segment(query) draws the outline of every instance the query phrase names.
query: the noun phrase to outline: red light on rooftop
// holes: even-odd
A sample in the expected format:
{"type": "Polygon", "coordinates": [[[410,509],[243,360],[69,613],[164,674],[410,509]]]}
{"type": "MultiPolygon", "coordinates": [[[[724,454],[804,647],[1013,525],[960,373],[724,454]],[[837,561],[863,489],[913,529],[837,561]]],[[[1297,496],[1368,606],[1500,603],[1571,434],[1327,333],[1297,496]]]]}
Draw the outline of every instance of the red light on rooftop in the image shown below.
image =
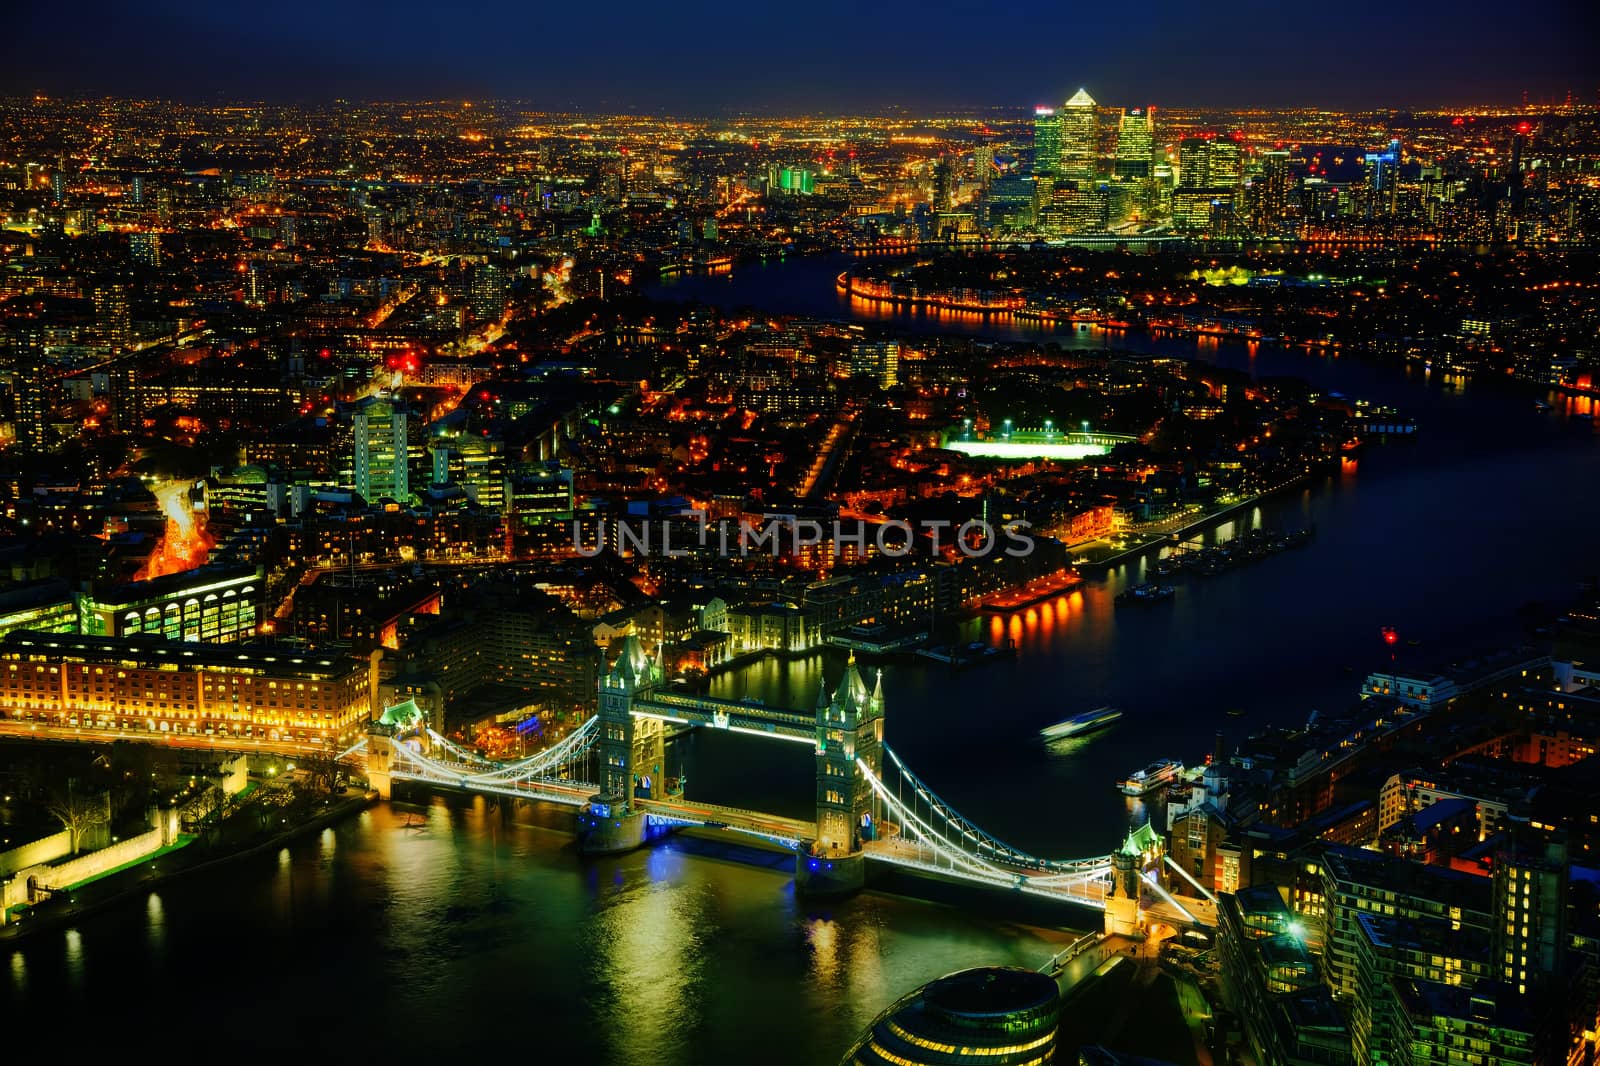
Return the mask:
{"type": "Polygon", "coordinates": [[[1384,627],[1382,630],[1382,638],[1386,644],[1393,646],[1397,644],[1399,640],[1397,630],[1392,627],[1384,627]]]}

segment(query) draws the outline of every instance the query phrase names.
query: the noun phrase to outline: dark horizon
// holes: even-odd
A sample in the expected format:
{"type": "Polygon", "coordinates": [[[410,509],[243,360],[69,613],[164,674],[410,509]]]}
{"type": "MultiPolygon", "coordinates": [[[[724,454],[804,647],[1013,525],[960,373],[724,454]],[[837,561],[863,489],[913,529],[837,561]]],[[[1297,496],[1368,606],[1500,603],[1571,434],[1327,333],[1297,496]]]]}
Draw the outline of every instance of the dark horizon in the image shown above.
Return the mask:
{"type": "MultiPolygon", "coordinates": [[[[589,106],[548,106],[535,99],[506,96],[337,96],[286,98],[216,94],[187,96],[167,94],[142,95],[116,92],[40,93],[0,92],[0,102],[89,104],[97,102],[206,108],[276,108],[310,110],[344,107],[464,107],[488,114],[499,108],[516,109],[528,114],[568,117],[702,121],[772,120],[777,121],[814,121],[884,117],[937,121],[969,119],[1031,120],[1034,107],[1047,104],[1047,100],[919,107],[902,104],[879,104],[852,109],[843,106],[805,110],[772,106],[717,111],[659,107],[626,108],[599,103],[589,106]]],[[[1278,114],[1296,112],[1356,115],[1371,114],[1453,116],[1489,111],[1513,116],[1525,107],[1545,113],[1566,107],[1567,100],[1539,100],[1530,95],[1525,106],[1521,100],[1477,100],[1412,106],[1393,104],[1342,108],[1318,103],[1191,104],[1180,101],[1095,99],[1100,108],[1145,106],[1165,112],[1236,114],[1278,114]]],[[[1574,94],[1570,104],[1575,107],[1600,107],[1600,99],[1585,102],[1574,94]]],[[[1094,96],[1093,86],[1083,86],[1094,96]]]]}
{"type": "Polygon", "coordinates": [[[820,4],[799,20],[774,7],[723,11],[709,5],[652,6],[628,0],[610,9],[610,25],[592,25],[581,10],[441,9],[410,0],[381,5],[365,0],[337,9],[295,0],[270,8],[223,9],[159,1],[138,7],[92,0],[77,8],[22,8],[0,48],[0,94],[310,105],[342,101],[526,100],[535,110],[684,115],[869,113],[897,108],[920,112],[1019,107],[1063,100],[1082,85],[1100,102],[1225,110],[1245,107],[1422,110],[1562,102],[1594,103],[1600,82],[1593,14],[1578,4],[1539,2],[1516,11],[1514,32],[1490,32],[1508,17],[1503,5],[1471,0],[1444,9],[1360,4],[1327,19],[1319,10],[1262,5],[1238,18],[1197,20],[1194,8],[1167,0],[1133,9],[1064,10],[1032,0],[980,16],[899,3],[859,11],[837,1],[820,4]],[[60,61],[69,40],[72,62],[60,61]]]}

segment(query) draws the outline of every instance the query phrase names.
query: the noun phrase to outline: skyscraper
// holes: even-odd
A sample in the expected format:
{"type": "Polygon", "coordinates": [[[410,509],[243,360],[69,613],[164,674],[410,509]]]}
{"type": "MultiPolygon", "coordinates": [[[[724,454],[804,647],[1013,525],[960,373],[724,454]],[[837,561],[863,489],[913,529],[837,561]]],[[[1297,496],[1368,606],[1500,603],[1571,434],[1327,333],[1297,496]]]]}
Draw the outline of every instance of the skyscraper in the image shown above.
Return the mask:
{"type": "Polygon", "coordinates": [[[1542,847],[1509,848],[1497,856],[1493,877],[1493,917],[1494,949],[1492,961],[1500,980],[1521,994],[1528,993],[1537,981],[1562,974],[1567,947],[1566,922],[1568,859],[1564,842],[1552,842],[1542,847]]]}
{"type": "Polygon", "coordinates": [[[934,163],[932,203],[933,210],[937,213],[949,212],[952,208],[954,181],[953,169],[948,158],[942,157],[934,163]]]}
{"type": "Polygon", "coordinates": [[[1065,105],[1060,113],[1062,176],[1071,181],[1087,183],[1094,179],[1097,170],[1099,125],[1097,103],[1081,88],[1065,105]]]}
{"type": "Polygon", "coordinates": [[[1240,142],[1230,137],[1219,137],[1209,142],[1208,150],[1208,186],[1217,189],[1234,189],[1240,184],[1243,174],[1243,160],[1240,142]]]}
{"type": "Polygon", "coordinates": [[[1179,147],[1178,185],[1182,188],[1206,188],[1210,186],[1209,171],[1209,141],[1203,138],[1191,137],[1183,140],[1179,147]]]}
{"type": "Polygon", "coordinates": [[[29,452],[40,451],[46,440],[47,393],[48,369],[46,365],[42,331],[30,322],[15,330],[11,337],[13,404],[13,425],[18,449],[29,452]]]}
{"type": "Polygon", "coordinates": [[[1398,167],[1401,150],[1399,140],[1391,140],[1386,149],[1367,152],[1363,160],[1368,191],[1368,215],[1388,216],[1395,213],[1398,179],[1398,167]]]}
{"type": "Polygon", "coordinates": [[[1290,180],[1289,152],[1285,150],[1270,150],[1261,153],[1261,172],[1255,183],[1255,224],[1258,229],[1266,229],[1284,220],[1288,216],[1290,180]]]}
{"type": "Polygon", "coordinates": [[[91,294],[96,330],[102,343],[114,349],[126,348],[131,336],[131,324],[126,286],[119,282],[103,282],[93,286],[91,294]]]}
{"type": "Polygon", "coordinates": [[[497,321],[504,315],[507,299],[508,279],[504,271],[493,263],[484,263],[475,268],[472,274],[470,285],[470,305],[473,316],[479,321],[491,322],[497,321]]]}
{"type": "Polygon", "coordinates": [[[1152,163],[1154,108],[1133,108],[1124,110],[1120,118],[1116,153],[1115,174],[1118,178],[1133,179],[1142,179],[1150,176],[1152,163]]]}
{"type": "Polygon", "coordinates": [[[409,498],[409,444],[406,408],[400,402],[373,395],[361,401],[353,412],[353,484],[355,491],[368,500],[388,497],[404,504],[409,498]]]}
{"type": "Polygon", "coordinates": [[[1035,108],[1034,131],[1034,173],[1041,175],[1056,175],[1060,170],[1062,160],[1061,121],[1055,109],[1041,106],[1035,108]]]}

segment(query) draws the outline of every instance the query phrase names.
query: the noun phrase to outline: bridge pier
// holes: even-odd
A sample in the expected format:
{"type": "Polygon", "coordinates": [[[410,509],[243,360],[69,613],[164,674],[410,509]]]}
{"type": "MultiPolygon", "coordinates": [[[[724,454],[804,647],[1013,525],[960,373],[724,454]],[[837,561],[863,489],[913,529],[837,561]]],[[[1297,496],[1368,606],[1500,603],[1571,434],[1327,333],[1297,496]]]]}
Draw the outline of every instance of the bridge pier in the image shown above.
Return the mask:
{"type": "Polygon", "coordinates": [[[803,849],[796,857],[794,884],[797,895],[818,898],[835,898],[852,894],[862,889],[865,884],[866,857],[864,852],[833,854],[811,854],[803,849]]]}
{"type": "Polygon", "coordinates": [[[646,842],[647,817],[644,812],[624,810],[597,795],[577,814],[577,833],[581,853],[591,855],[618,854],[636,849],[646,842]]]}

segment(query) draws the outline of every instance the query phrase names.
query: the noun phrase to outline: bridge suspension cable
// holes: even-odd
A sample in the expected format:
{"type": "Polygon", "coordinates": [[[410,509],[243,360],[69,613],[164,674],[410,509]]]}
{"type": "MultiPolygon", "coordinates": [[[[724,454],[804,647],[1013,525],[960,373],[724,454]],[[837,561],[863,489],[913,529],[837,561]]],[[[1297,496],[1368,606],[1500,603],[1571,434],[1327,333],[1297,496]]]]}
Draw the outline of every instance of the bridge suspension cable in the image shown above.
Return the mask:
{"type": "Polygon", "coordinates": [[[935,793],[911,771],[894,751],[886,743],[883,748],[901,778],[930,809],[931,818],[946,825],[962,844],[963,851],[969,845],[978,854],[1009,865],[1047,871],[1056,871],[1067,879],[1091,876],[1104,871],[1109,864],[1105,857],[1067,860],[1048,860],[1039,858],[1005,843],[973,823],[935,793]]]}
{"type": "Polygon", "coordinates": [[[481,765],[487,768],[495,768],[501,765],[493,760],[487,758],[448,739],[430,728],[424,730],[432,743],[451,753],[465,763],[481,765]]]}
{"type": "MultiPolygon", "coordinates": [[[[513,763],[503,764],[494,763],[449,742],[440,745],[446,753],[463,759],[458,762],[432,757],[405,744],[395,744],[397,768],[403,773],[419,779],[468,788],[501,790],[532,782],[584,781],[584,777],[571,773],[581,762],[588,770],[587,763],[598,734],[598,719],[592,716],[570,734],[545,751],[513,763]]],[[[429,739],[438,737],[429,730],[429,739]]]]}
{"type": "Polygon", "coordinates": [[[953,841],[930,820],[943,817],[938,812],[925,819],[916,810],[920,796],[915,790],[910,804],[890,791],[879,776],[859,757],[856,764],[891,819],[900,825],[902,837],[912,838],[914,843],[890,839],[870,845],[870,854],[884,861],[1010,888],[1027,893],[1103,908],[1104,897],[1095,893],[1087,883],[1110,867],[1105,860],[1082,860],[1082,870],[1054,874],[1033,872],[1050,867],[1005,868],[974,853],[966,834],[953,841]]]}
{"type": "Polygon", "coordinates": [[[1018,882],[1023,876],[1017,872],[1004,870],[971,854],[963,848],[947,839],[895,796],[890,793],[882,781],[861,758],[857,758],[857,765],[864,777],[890,813],[898,818],[901,826],[934,852],[936,858],[942,858],[953,867],[959,867],[972,875],[1008,883],[1018,882]]]}
{"type": "Polygon", "coordinates": [[[542,752],[519,761],[495,766],[495,768],[472,776],[472,781],[488,783],[504,783],[517,780],[548,777],[550,769],[572,763],[588,752],[599,735],[598,717],[592,716],[556,744],[542,752]]]}

